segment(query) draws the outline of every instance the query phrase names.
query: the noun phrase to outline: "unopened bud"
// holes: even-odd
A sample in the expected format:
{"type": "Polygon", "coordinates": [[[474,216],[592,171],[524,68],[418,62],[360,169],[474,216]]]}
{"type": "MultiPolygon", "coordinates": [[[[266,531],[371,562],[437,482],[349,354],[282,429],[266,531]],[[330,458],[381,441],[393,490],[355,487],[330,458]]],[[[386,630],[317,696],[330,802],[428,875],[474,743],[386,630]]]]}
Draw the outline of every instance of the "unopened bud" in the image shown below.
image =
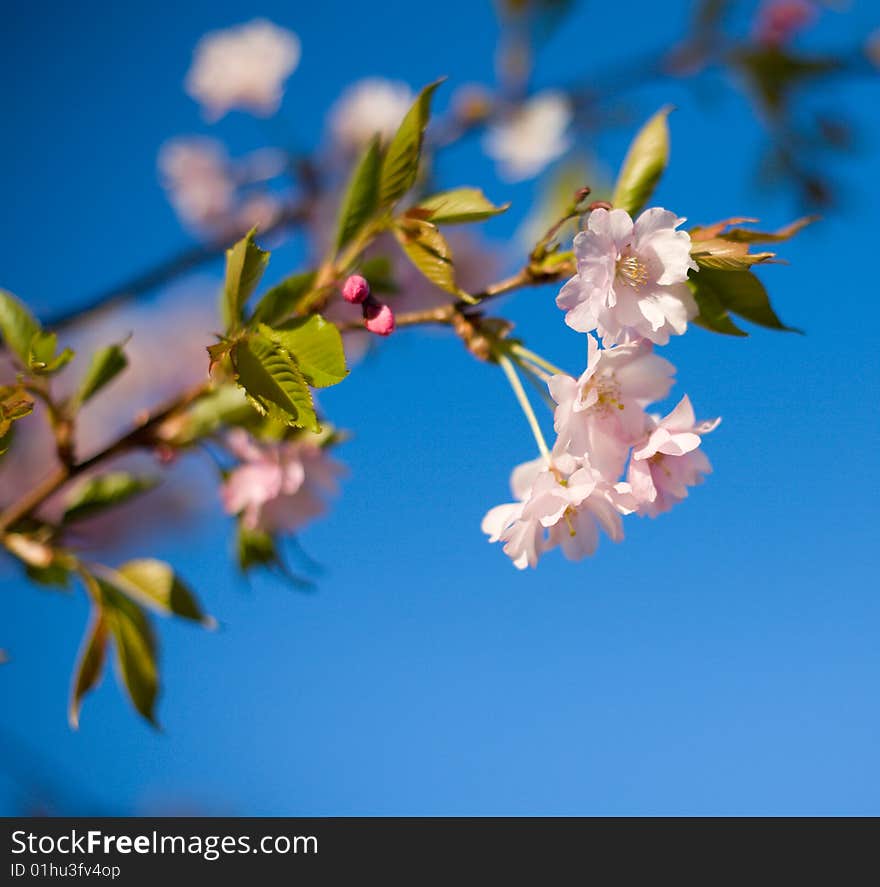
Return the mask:
{"type": "Polygon", "coordinates": [[[343,298],[348,302],[352,304],[362,304],[370,295],[370,287],[368,281],[363,277],[359,275],[351,275],[346,279],[342,292],[343,298]]]}
{"type": "Polygon", "coordinates": [[[372,333],[383,336],[389,336],[395,329],[395,319],[392,309],[386,304],[371,298],[363,304],[363,313],[366,328],[372,333]]]}

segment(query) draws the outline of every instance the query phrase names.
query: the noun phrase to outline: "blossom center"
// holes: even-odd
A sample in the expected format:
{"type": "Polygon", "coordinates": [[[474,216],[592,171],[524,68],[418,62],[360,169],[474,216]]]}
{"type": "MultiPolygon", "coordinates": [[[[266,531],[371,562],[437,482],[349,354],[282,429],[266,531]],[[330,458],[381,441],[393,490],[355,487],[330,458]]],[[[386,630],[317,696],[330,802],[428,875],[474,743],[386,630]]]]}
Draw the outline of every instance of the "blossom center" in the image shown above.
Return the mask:
{"type": "Polygon", "coordinates": [[[631,254],[620,259],[617,264],[617,270],[620,276],[631,286],[635,288],[643,286],[648,281],[648,267],[635,255],[631,254]]]}

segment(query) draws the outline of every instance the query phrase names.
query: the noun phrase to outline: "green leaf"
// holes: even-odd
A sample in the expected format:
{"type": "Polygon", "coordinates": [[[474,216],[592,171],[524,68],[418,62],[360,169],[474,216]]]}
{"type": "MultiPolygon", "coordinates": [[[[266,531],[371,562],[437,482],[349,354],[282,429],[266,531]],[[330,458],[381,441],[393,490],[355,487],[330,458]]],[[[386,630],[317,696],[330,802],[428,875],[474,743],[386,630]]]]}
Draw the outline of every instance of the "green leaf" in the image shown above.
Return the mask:
{"type": "Polygon", "coordinates": [[[772,329],[795,332],[800,331],[783,323],[772,307],[765,286],[752,272],[740,270],[732,271],[701,269],[689,282],[701,311],[697,322],[714,331],[746,335],[729,320],[729,311],[753,323],[772,329]],[[730,327],[738,331],[733,333],[730,327]]]}
{"type": "Polygon", "coordinates": [[[382,157],[379,137],[375,136],[370,142],[354,170],[341,205],[337,237],[337,251],[343,249],[362,229],[375,213],[378,206],[380,176],[382,167],[382,157]]]}
{"type": "Polygon", "coordinates": [[[13,423],[29,415],[33,412],[34,405],[31,396],[19,385],[17,386],[0,386],[0,455],[6,451],[11,440],[10,433],[13,423]]]}
{"type": "Polygon", "coordinates": [[[122,682],[135,709],[152,724],[157,726],[154,710],[159,688],[155,638],[149,621],[144,611],[110,583],[100,577],[95,580],[99,588],[107,626],[115,642],[117,664],[122,682]]]}
{"type": "Polygon", "coordinates": [[[382,166],[379,191],[379,201],[382,206],[389,206],[395,203],[413,186],[417,177],[424,132],[429,121],[431,100],[436,89],[443,81],[439,80],[427,86],[421,91],[400,125],[388,148],[382,166]]]}
{"type": "Polygon", "coordinates": [[[307,317],[290,321],[274,329],[264,325],[258,328],[262,334],[284,348],[295,360],[309,385],[320,388],[335,385],[346,377],[347,371],[341,335],[337,327],[319,315],[315,314],[307,317]]]}
{"type": "Polygon", "coordinates": [[[289,353],[275,342],[258,333],[254,333],[237,343],[232,355],[237,375],[237,382],[244,389],[259,412],[295,427],[304,427],[313,431],[320,430],[310,391],[301,371],[289,353]]]}
{"type": "Polygon", "coordinates": [[[67,524],[90,517],[107,509],[125,502],[138,495],[153,489],[158,483],[157,479],[144,476],[137,476],[121,471],[115,471],[87,478],[81,482],[70,492],[62,521],[67,524]]]}
{"type": "Polygon", "coordinates": [[[74,402],[78,405],[86,402],[110,382],[127,367],[128,362],[121,344],[113,344],[100,349],[93,354],[88,369],[85,374],[74,397],[74,402]]]}
{"type": "Polygon", "coordinates": [[[70,362],[74,358],[74,353],[70,348],[66,348],[61,352],[57,354],[58,339],[57,334],[41,331],[36,333],[31,343],[28,365],[30,370],[36,375],[50,375],[56,373],[70,362]]]}
{"type": "Polygon", "coordinates": [[[240,426],[252,424],[258,415],[242,389],[235,384],[225,384],[216,387],[198,399],[187,411],[182,421],[172,435],[163,439],[173,446],[185,446],[212,434],[224,425],[240,426]]]}
{"type": "Polygon", "coordinates": [[[49,566],[42,567],[27,565],[26,571],[28,578],[35,583],[41,586],[59,588],[63,590],[69,590],[71,582],[71,570],[56,558],[49,566]]]}
{"type": "Polygon", "coordinates": [[[748,243],[730,241],[724,238],[715,238],[706,240],[692,241],[691,255],[700,267],[718,270],[747,270],[754,265],[769,261],[774,258],[775,254],[771,252],[752,253],[748,252],[748,243]]]}
{"type": "Polygon", "coordinates": [[[172,614],[200,623],[209,628],[216,628],[216,621],[204,613],[192,592],[177,576],[170,565],[162,561],[154,559],[137,559],[128,562],[114,570],[112,581],[114,585],[129,596],[162,613],[172,614]]]}
{"type": "Polygon", "coordinates": [[[74,675],[74,680],[69,707],[69,721],[72,728],[77,729],[79,725],[79,717],[81,702],[84,696],[98,684],[102,674],[105,660],[108,635],[108,626],[100,606],[94,606],[92,619],[84,637],[74,675]]]}
{"type": "Polygon", "coordinates": [[[5,290],[0,290],[0,334],[7,346],[17,357],[22,367],[29,368],[31,345],[36,335],[40,332],[40,325],[22,302],[5,290]]]}
{"type": "Polygon", "coordinates": [[[762,282],[750,271],[721,271],[710,269],[703,269],[695,276],[700,287],[712,289],[724,308],[756,324],[772,329],[793,332],[802,332],[783,323],[771,306],[769,296],[762,282]]]}
{"type": "Polygon", "coordinates": [[[483,221],[506,211],[510,207],[510,202],[497,207],[489,201],[480,189],[465,187],[439,193],[421,201],[406,214],[437,224],[458,224],[483,221]]]}
{"type": "Polygon", "coordinates": [[[429,222],[413,219],[407,219],[395,226],[394,233],[404,252],[415,267],[430,281],[440,288],[466,301],[473,302],[472,298],[457,286],[456,281],[452,254],[447,242],[437,227],[429,222]]]}
{"type": "Polygon", "coordinates": [[[718,296],[711,286],[699,280],[704,272],[700,272],[697,276],[689,279],[688,284],[692,291],[699,310],[698,314],[694,319],[694,323],[710,331],[740,337],[745,337],[749,335],[734,323],[718,296]]]}
{"type": "Polygon", "coordinates": [[[248,529],[239,521],[237,535],[237,555],[240,568],[244,573],[257,566],[266,566],[281,563],[274,540],[270,534],[263,531],[248,529]]]}
{"type": "Polygon", "coordinates": [[[274,287],[270,288],[260,300],[257,305],[253,315],[253,321],[266,323],[270,325],[280,322],[295,312],[299,306],[304,296],[311,292],[316,276],[314,272],[305,272],[292,275],[274,287]]]}
{"type": "Polygon", "coordinates": [[[257,229],[253,228],[247,235],[226,251],[226,268],[225,281],[221,306],[224,324],[228,330],[237,328],[241,320],[242,312],[244,306],[261,279],[270,257],[270,253],[259,248],[253,240],[257,229]]]}
{"type": "Polygon", "coordinates": [[[647,203],[666,167],[669,156],[669,132],[667,119],[672,108],[668,106],[658,111],[642,128],[631,144],[618,177],[612,198],[613,206],[634,215],[647,203]]]}

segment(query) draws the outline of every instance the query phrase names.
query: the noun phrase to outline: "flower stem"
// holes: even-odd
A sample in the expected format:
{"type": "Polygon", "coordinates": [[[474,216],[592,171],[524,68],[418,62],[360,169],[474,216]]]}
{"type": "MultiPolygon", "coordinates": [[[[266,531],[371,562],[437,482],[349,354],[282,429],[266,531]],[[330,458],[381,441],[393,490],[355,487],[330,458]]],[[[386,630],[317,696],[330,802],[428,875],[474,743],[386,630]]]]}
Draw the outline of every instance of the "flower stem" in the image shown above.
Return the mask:
{"type": "Polygon", "coordinates": [[[510,358],[500,353],[497,357],[499,364],[506,375],[529,424],[541,454],[548,464],[551,460],[549,449],[545,440],[536,416],[526,394],[519,377],[510,358]]]}
{"type": "Polygon", "coordinates": [[[511,349],[512,353],[521,358],[530,362],[554,375],[568,375],[565,371],[546,360],[539,355],[519,344],[514,344],[511,349]]]}

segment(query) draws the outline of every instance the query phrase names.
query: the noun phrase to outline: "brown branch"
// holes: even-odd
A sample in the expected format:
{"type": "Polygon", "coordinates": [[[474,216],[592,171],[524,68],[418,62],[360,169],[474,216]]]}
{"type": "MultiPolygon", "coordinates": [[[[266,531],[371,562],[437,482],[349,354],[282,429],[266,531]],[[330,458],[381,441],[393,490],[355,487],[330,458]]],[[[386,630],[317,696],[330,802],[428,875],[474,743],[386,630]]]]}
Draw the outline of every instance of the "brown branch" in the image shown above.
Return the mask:
{"type": "Polygon", "coordinates": [[[67,483],[90,469],[107,460],[141,446],[149,446],[154,443],[150,432],[171,415],[187,407],[207,390],[210,382],[202,382],[178,395],[164,405],[145,415],[128,431],[99,451],[86,459],[68,466],[61,465],[38,485],[6,508],[0,515],[0,534],[4,533],[21,520],[29,516],[67,483]]]}

